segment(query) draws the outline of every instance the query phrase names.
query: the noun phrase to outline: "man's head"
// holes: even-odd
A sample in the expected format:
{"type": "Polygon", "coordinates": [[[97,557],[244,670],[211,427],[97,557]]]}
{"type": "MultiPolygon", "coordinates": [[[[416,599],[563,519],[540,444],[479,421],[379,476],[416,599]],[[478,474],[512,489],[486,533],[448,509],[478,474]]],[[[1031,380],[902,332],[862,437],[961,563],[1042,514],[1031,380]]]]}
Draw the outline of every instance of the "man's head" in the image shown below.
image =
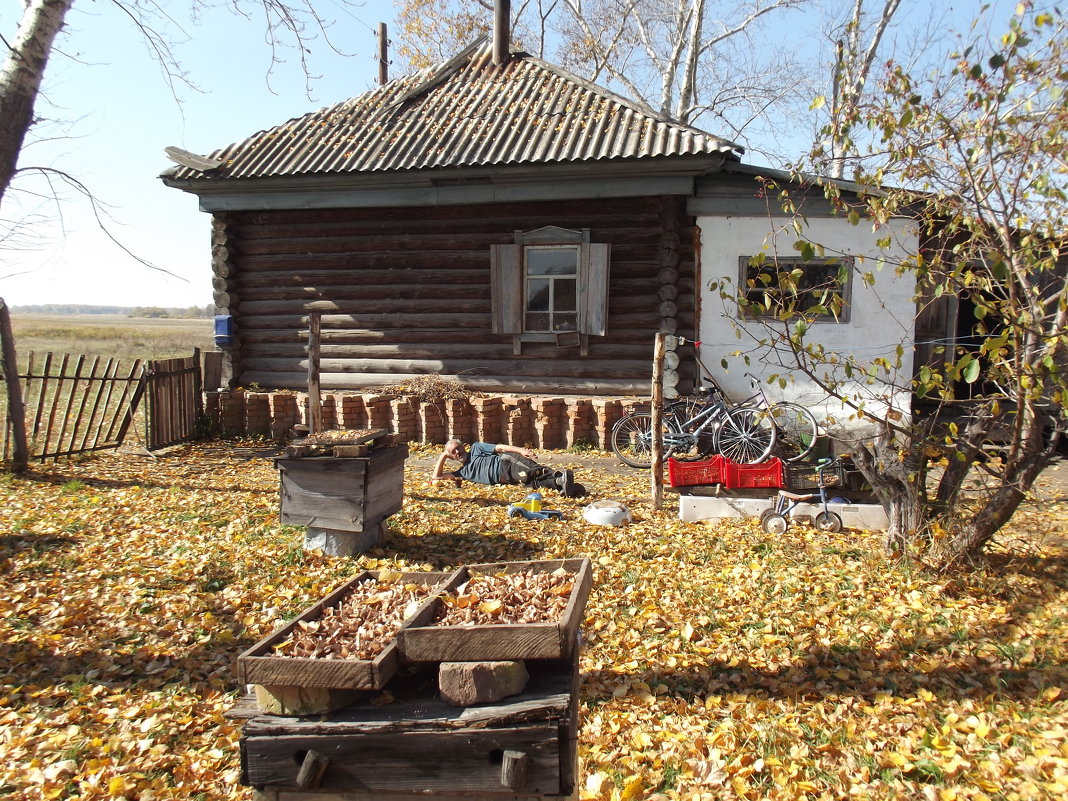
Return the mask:
{"type": "Polygon", "coordinates": [[[451,459],[462,462],[466,454],[466,450],[462,441],[454,438],[445,443],[444,450],[445,454],[451,459]]]}

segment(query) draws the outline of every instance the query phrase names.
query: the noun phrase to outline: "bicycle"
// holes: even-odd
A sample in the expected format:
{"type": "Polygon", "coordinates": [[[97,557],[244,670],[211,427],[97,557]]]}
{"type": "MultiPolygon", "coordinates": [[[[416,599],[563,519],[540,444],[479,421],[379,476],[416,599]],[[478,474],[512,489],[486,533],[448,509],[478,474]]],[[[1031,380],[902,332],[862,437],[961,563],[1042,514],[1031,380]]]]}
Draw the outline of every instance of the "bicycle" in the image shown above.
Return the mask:
{"type": "MultiPolygon", "coordinates": [[[[748,464],[762,462],[773,453],[790,462],[801,460],[811,452],[818,440],[818,425],[814,416],[808,409],[793,402],[769,402],[758,379],[747,372],[755,393],[738,404],[731,403],[696,352],[701,342],[679,337],[679,344],[692,344],[703,378],[703,399],[682,398],[671,401],[664,408],[664,457],[699,459],[717,452],[737,463],[748,464]]],[[[644,412],[632,412],[617,422],[612,432],[612,449],[622,461],[632,467],[645,468],[651,465],[651,442],[652,414],[644,412]]]]}
{"type": "MultiPolygon", "coordinates": [[[[772,419],[760,409],[744,406],[729,407],[717,387],[706,389],[705,400],[695,407],[685,400],[674,401],[665,407],[663,417],[663,448],[665,457],[688,458],[704,458],[714,451],[737,463],[752,464],[764,461],[775,447],[777,433],[772,419]]],[[[620,419],[612,429],[611,448],[626,465],[637,468],[649,468],[652,462],[652,414],[648,412],[632,412],[620,419]]]]}
{"type": "MultiPolygon", "coordinates": [[[[696,353],[701,341],[689,340],[694,347],[694,357],[702,372],[702,380],[712,391],[717,393],[732,406],[756,407],[771,417],[778,436],[773,454],[788,462],[800,461],[810,454],[816,445],[819,437],[819,426],[812,412],[799,404],[788,401],[770,402],[763,390],[763,385],[759,378],[748,372],[744,374],[750,381],[754,394],[736,403],[731,403],[725,392],[711,376],[711,372],[696,353]]],[[[684,403],[688,406],[693,406],[693,399],[685,399],[672,404],[684,403]]],[[[687,339],[679,337],[679,344],[687,344],[687,339]]],[[[681,422],[682,418],[676,415],[676,422],[681,422]]]]}
{"type": "Polygon", "coordinates": [[[765,533],[775,536],[780,536],[788,530],[793,510],[803,503],[811,502],[818,496],[823,508],[812,519],[812,523],[815,528],[826,533],[837,533],[843,529],[843,520],[837,513],[829,510],[827,494],[828,484],[824,477],[824,471],[837,462],[828,457],[816,462],[818,493],[802,494],[780,489],[775,499],[775,505],[761,514],[760,520],[761,528],[765,533]]]}

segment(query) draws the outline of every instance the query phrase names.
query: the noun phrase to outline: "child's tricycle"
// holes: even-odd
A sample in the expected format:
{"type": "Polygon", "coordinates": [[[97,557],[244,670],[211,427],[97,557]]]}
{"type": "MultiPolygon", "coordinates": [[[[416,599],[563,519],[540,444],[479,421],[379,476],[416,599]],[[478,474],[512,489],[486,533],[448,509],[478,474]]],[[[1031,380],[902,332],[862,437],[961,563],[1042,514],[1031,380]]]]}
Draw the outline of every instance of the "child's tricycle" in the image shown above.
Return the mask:
{"type": "Polygon", "coordinates": [[[828,508],[827,483],[824,479],[824,473],[835,461],[831,459],[825,458],[818,461],[815,465],[818,477],[818,493],[799,494],[781,488],[776,496],[774,506],[761,514],[761,526],[764,532],[773,535],[781,535],[788,530],[790,521],[793,517],[792,511],[801,504],[811,502],[818,497],[823,507],[812,519],[813,526],[821,531],[832,533],[841,531],[843,527],[842,517],[828,508]]]}

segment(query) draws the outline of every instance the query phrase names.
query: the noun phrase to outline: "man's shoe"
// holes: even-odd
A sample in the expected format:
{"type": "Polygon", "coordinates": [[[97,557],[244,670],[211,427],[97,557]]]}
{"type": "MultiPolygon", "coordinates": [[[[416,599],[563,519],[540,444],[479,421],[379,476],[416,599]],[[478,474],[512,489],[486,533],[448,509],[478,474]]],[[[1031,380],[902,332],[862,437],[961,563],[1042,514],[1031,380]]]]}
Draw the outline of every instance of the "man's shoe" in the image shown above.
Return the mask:
{"type": "Polygon", "coordinates": [[[576,497],[573,495],[575,488],[574,475],[572,469],[564,469],[557,477],[557,482],[561,493],[566,497],[576,497]]]}

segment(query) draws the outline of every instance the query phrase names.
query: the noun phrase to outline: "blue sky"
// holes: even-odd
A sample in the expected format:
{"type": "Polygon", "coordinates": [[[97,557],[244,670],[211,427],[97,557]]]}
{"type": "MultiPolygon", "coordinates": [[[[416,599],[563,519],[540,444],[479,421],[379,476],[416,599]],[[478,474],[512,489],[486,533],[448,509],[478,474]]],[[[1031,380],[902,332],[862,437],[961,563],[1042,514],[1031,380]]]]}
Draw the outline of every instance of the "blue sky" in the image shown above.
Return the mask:
{"type": "MultiPolygon", "coordinates": [[[[357,95],[376,86],[377,23],[393,24],[393,0],[367,0],[362,7],[344,11],[325,0],[316,3],[323,14],[337,19],[330,36],[344,57],[318,42],[310,57],[314,81],[310,100],[305,90],[305,77],[293,53],[267,77],[271,59],[261,20],[237,17],[223,7],[206,9],[198,24],[184,27],[189,39],[175,49],[198,92],[179,86],[177,102],[137,28],[108,0],[77,0],[47,71],[44,98],[38,103],[38,115],[68,122],[40,129],[48,137],[24,150],[21,164],[65,169],[89,187],[108,208],[108,226],[127,248],[178,277],[149,269],[126,254],[99,230],[89,204],[66,191],[60,221],[54,207],[42,203],[40,210],[55,222],[33,226],[38,235],[31,246],[0,249],[0,295],[12,306],[48,303],[178,306],[205,305],[211,302],[210,216],[198,210],[196,197],[164,186],[157,175],[171,165],[163,150],[171,144],[203,154],[289,119],[357,95]]],[[[780,32],[816,52],[823,39],[812,29],[819,17],[794,13],[780,32]]],[[[979,7],[978,0],[949,1],[942,24],[964,26],[979,7]]],[[[0,32],[9,38],[16,29],[22,3],[6,0],[0,3],[0,32]]],[[[35,200],[10,194],[4,200],[3,217],[35,212],[35,200]]],[[[927,16],[929,5],[906,0],[909,14],[927,16]]],[[[826,7],[848,9],[848,0],[827,0],[826,7]]],[[[166,6],[187,9],[191,0],[179,0],[166,6]]],[[[767,163],[753,155],[752,163],[767,163]]]]}
{"type": "MultiPolygon", "coordinates": [[[[0,250],[0,294],[10,306],[51,303],[181,306],[210,304],[212,298],[209,245],[210,216],[198,210],[195,196],[164,186],[157,175],[171,165],[163,150],[171,144],[203,154],[303,113],[356,96],[377,84],[377,23],[393,21],[392,0],[370,0],[347,15],[339,13],[330,37],[347,57],[338,56],[324,46],[313,50],[311,72],[324,76],[313,83],[313,100],[306,95],[304,76],[293,53],[282,53],[288,62],[275,68],[268,82],[270,55],[260,21],[243,19],[218,8],[206,11],[198,25],[184,27],[191,40],[177,46],[178,55],[199,93],[181,87],[177,104],[137,29],[109,2],[76,1],[46,74],[45,99],[38,104],[38,115],[72,122],[60,128],[47,126],[48,139],[25,149],[20,165],[53,167],[73,174],[109,206],[109,227],[127,248],[179,277],[174,278],[148,268],[132,259],[100,232],[88,203],[73,198],[62,206],[62,224],[41,232],[34,246],[0,250]]],[[[0,4],[0,30],[6,38],[15,33],[22,3],[6,0],[0,4]]],[[[24,195],[21,209],[31,212],[36,203],[24,195]]],[[[334,13],[329,3],[318,3],[326,15],[334,13]]],[[[5,197],[4,217],[14,216],[5,197]]],[[[54,207],[41,210],[54,217],[54,207]]]]}

